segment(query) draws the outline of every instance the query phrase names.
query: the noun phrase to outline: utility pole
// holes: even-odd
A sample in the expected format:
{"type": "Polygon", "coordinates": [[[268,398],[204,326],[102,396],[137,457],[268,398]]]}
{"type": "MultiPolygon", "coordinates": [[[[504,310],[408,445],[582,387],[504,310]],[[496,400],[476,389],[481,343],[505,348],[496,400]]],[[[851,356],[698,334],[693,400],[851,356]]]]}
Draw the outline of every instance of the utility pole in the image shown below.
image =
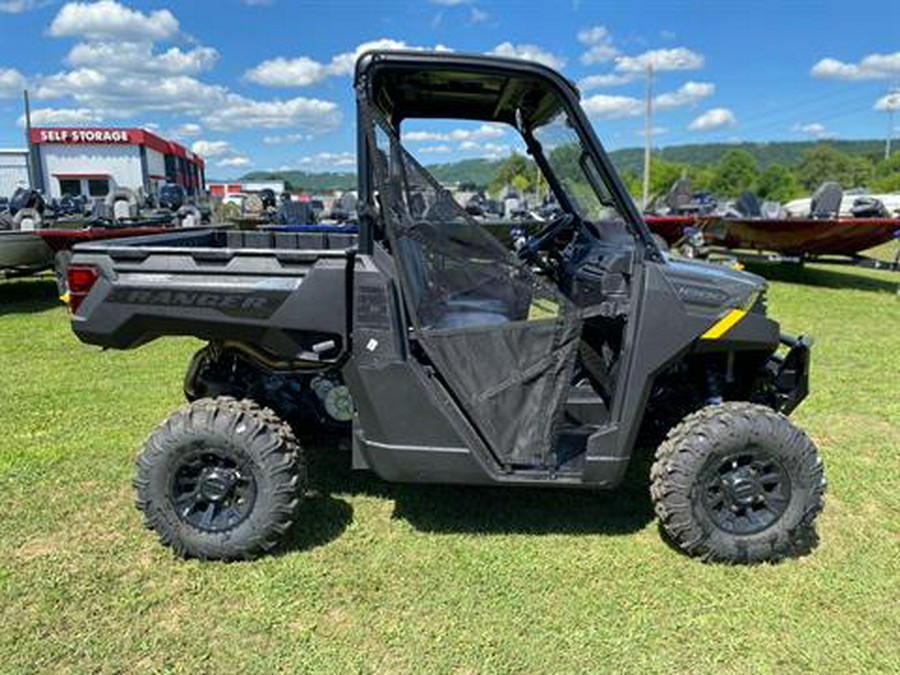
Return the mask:
{"type": "Polygon", "coordinates": [[[38,188],[37,183],[31,141],[31,116],[29,94],[28,89],[23,90],[24,98],[25,120],[25,133],[26,147],[28,151],[27,158],[27,162],[30,186],[33,190],[38,188]]]}
{"type": "Polygon", "coordinates": [[[653,68],[652,64],[648,64],[647,71],[647,87],[645,113],[645,139],[642,196],[642,210],[646,210],[649,204],[650,194],[650,167],[652,136],[652,118],[653,96],[653,68]]]}
{"type": "Polygon", "coordinates": [[[892,139],[894,128],[894,109],[891,107],[888,111],[888,127],[885,146],[885,160],[890,159],[892,139]]]}

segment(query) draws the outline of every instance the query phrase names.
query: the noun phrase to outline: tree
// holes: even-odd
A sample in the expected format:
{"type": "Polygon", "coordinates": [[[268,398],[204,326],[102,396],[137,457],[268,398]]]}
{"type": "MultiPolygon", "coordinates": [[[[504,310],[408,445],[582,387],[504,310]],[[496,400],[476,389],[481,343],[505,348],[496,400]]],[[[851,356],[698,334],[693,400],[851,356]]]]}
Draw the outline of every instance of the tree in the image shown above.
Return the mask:
{"type": "Polygon", "coordinates": [[[640,176],[639,176],[629,169],[628,169],[620,174],[623,183],[633,199],[638,200],[640,199],[642,190],[642,184],[640,176]]]}
{"type": "Polygon", "coordinates": [[[692,184],[692,188],[696,191],[705,192],[711,192],[716,173],[716,168],[712,166],[694,166],[689,168],[688,176],[691,180],[692,184]]]}
{"type": "Polygon", "coordinates": [[[650,191],[651,195],[664,195],[668,193],[674,183],[687,174],[687,166],[677,163],[671,162],[655,157],[651,157],[650,170],[650,191]]]}
{"type": "Polygon", "coordinates": [[[742,192],[753,189],[759,174],[756,159],[747,150],[729,150],[722,158],[717,167],[710,186],[715,194],[726,197],[738,197],[742,192]]]}
{"type": "Polygon", "coordinates": [[[809,191],[813,191],[825,181],[835,181],[841,184],[843,188],[848,188],[866,184],[872,178],[872,167],[869,161],[861,157],[852,157],[828,145],[818,145],[804,152],[801,160],[796,170],[796,175],[802,186],[809,191]]]}
{"type": "Polygon", "coordinates": [[[525,192],[533,187],[536,179],[536,170],[532,162],[528,161],[525,157],[517,153],[512,153],[498,168],[490,182],[489,187],[490,191],[496,194],[508,185],[525,185],[525,192]]]}
{"type": "Polygon", "coordinates": [[[871,187],[874,192],[895,192],[900,191],[900,152],[896,152],[889,157],[878,162],[874,170],[874,177],[871,183],[871,187]]]}
{"type": "Polygon", "coordinates": [[[762,199],[776,201],[784,203],[803,195],[803,189],[790,170],[783,166],[775,164],[770,166],[759,176],[756,186],[756,193],[762,199]]]}

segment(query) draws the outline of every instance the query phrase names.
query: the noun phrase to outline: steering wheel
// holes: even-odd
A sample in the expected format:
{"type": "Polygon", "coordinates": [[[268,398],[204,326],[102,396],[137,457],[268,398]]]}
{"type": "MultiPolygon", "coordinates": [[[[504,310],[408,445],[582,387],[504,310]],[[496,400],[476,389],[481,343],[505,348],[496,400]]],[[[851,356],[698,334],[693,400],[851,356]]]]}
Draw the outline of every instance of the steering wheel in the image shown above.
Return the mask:
{"type": "Polygon", "coordinates": [[[526,241],[517,252],[520,259],[531,262],[541,263],[539,253],[544,250],[561,234],[572,227],[575,222],[575,216],[569,213],[565,213],[556,217],[538,231],[535,235],[526,241]]]}

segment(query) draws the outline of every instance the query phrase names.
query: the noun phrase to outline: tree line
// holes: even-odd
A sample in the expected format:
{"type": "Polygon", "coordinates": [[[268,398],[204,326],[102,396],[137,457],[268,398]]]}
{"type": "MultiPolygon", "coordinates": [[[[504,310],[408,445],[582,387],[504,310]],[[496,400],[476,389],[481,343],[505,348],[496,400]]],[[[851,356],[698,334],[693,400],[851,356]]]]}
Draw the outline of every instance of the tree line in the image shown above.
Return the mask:
{"type": "MultiPolygon", "coordinates": [[[[753,154],[744,149],[732,149],[725,153],[717,163],[709,165],[696,165],[673,162],[655,157],[651,159],[651,193],[662,194],[668,191],[674,181],[682,177],[690,178],[694,191],[707,192],[720,197],[734,198],[746,191],[752,192],[762,199],[784,202],[809,194],[825,181],[836,181],[845,189],[858,187],[865,188],[874,193],[900,192],[900,151],[886,159],[872,155],[852,155],[825,143],[804,150],[797,165],[790,166],[774,163],[762,170],[753,154]]],[[[641,175],[631,170],[622,172],[622,177],[633,197],[641,194],[641,175]]]]}
{"type": "MultiPolygon", "coordinates": [[[[741,147],[727,150],[717,162],[706,165],[671,161],[655,156],[651,158],[650,191],[653,195],[664,195],[679,178],[689,178],[694,191],[705,192],[721,198],[735,198],[748,191],[762,199],[784,202],[810,194],[825,181],[836,181],[845,189],[860,187],[875,193],[900,192],[900,151],[885,159],[874,154],[857,155],[842,151],[827,143],[806,148],[795,165],[789,166],[771,162],[763,169],[753,153],[741,147]]],[[[496,165],[487,186],[494,194],[507,185],[530,191],[537,185],[537,172],[533,161],[515,154],[496,165]]],[[[634,198],[639,198],[642,191],[642,173],[630,168],[620,171],[621,178],[634,198]]],[[[576,154],[562,166],[574,163],[576,154]]],[[[567,150],[558,147],[553,153],[567,150]]]]}

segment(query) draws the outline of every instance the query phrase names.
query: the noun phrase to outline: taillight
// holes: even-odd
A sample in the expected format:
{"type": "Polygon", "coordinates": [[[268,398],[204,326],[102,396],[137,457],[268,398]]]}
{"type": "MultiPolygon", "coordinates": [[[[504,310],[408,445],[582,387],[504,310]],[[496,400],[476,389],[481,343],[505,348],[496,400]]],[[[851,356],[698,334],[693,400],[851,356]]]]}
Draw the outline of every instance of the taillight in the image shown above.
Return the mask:
{"type": "Polygon", "coordinates": [[[85,298],[89,293],[99,276],[99,272],[95,267],[89,266],[79,266],[73,265],[68,268],[67,274],[68,294],[68,304],[72,313],[75,313],[85,298]]]}

